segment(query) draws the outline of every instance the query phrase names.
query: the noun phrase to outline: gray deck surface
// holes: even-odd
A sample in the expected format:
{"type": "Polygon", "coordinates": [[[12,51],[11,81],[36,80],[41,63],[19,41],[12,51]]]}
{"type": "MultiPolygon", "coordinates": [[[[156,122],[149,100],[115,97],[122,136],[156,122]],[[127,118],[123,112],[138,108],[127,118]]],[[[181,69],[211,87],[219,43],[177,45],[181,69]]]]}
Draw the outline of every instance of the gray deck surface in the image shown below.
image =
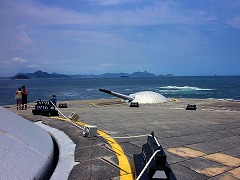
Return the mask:
{"type": "MultiPolygon", "coordinates": [[[[179,180],[194,179],[198,180],[203,179],[240,179],[240,102],[230,101],[191,99],[180,99],[168,103],[140,105],[140,107],[131,107],[127,104],[115,99],[109,100],[101,100],[65,101],[69,107],[60,109],[65,116],[69,116],[73,111],[80,116],[79,121],[91,125],[95,125],[101,130],[109,134],[114,137],[119,136],[132,136],[146,134],[150,134],[153,130],[155,135],[167,154],[167,160],[175,175],[179,180]],[[187,104],[196,104],[198,109],[196,111],[192,110],[185,110],[187,104]]],[[[12,106],[5,107],[31,121],[37,121],[41,120],[45,124],[63,131],[71,138],[76,145],[75,154],[75,161],[80,163],[74,167],[67,179],[119,179],[120,175],[120,171],[118,167],[118,161],[115,153],[104,139],[98,137],[92,138],[86,138],[82,137],[82,130],[67,122],[47,117],[36,115],[32,115],[31,111],[34,104],[27,110],[17,110],[12,106]]],[[[140,137],[142,138],[115,139],[122,148],[130,163],[131,164],[133,154],[137,154],[141,152],[142,145],[147,142],[147,137],[140,137]]]]}

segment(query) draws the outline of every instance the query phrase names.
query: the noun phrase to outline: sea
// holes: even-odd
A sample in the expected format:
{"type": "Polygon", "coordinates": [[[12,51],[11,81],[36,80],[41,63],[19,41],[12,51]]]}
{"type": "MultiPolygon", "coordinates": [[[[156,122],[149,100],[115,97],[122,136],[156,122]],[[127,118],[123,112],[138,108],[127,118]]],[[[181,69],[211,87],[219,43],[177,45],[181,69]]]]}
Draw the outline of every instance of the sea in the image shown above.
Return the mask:
{"type": "Polygon", "coordinates": [[[141,91],[153,91],[159,93],[168,98],[188,98],[213,99],[240,100],[240,76],[185,76],[187,77],[179,76],[174,76],[172,77],[143,77],[139,78],[131,77],[107,78],[80,78],[58,79],[30,79],[26,80],[0,79],[0,105],[11,105],[15,104],[15,93],[19,86],[25,85],[28,92],[28,102],[33,102],[39,99],[44,100],[49,100],[52,95],[56,95],[58,100],[59,101],[72,100],[105,99],[115,98],[110,95],[99,91],[99,88],[101,88],[127,95],[141,91]]]}

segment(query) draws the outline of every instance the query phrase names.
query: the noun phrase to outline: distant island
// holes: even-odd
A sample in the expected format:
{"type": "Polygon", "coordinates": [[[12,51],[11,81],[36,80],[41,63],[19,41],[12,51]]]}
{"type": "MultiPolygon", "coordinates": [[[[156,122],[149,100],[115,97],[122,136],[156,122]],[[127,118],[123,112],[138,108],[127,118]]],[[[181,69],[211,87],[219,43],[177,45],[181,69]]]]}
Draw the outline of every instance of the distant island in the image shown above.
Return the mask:
{"type": "Polygon", "coordinates": [[[40,70],[38,71],[37,71],[33,73],[19,73],[11,78],[14,79],[33,79],[48,78],[71,78],[68,76],[63,74],[59,74],[55,73],[50,74],[46,72],[44,72],[40,70]]]}
{"type": "Polygon", "coordinates": [[[18,74],[13,77],[11,78],[14,79],[28,79],[28,77],[26,75],[18,74]]]}
{"type": "Polygon", "coordinates": [[[172,74],[162,75],[156,75],[152,73],[146,72],[148,71],[142,71],[144,72],[137,71],[139,72],[135,72],[131,74],[127,73],[106,73],[98,75],[92,75],[94,74],[86,75],[70,75],[70,77],[75,78],[120,78],[137,77],[168,77],[173,76],[172,74]]]}
{"type": "Polygon", "coordinates": [[[140,72],[135,72],[131,74],[125,73],[106,73],[99,75],[90,74],[88,75],[69,75],[54,73],[50,74],[46,72],[40,70],[33,73],[19,73],[12,77],[10,78],[13,79],[32,79],[51,78],[108,78],[127,77],[168,77],[173,76],[172,74],[162,75],[158,75],[158,76],[152,73],[146,72],[148,71],[140,72]]]}

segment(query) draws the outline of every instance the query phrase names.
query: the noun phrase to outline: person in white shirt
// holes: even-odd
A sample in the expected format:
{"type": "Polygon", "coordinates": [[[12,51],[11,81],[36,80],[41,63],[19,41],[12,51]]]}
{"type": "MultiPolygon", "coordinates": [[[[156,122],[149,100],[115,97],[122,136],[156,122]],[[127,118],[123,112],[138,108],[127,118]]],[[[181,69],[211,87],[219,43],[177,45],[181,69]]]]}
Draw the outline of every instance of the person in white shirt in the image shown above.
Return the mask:
{"type": "Polygon", "coordinates": [[[20,107],[22,102],[22,91],[20,86],[16,92],[15,97],[16,101],[17,111],[20,107]]]}

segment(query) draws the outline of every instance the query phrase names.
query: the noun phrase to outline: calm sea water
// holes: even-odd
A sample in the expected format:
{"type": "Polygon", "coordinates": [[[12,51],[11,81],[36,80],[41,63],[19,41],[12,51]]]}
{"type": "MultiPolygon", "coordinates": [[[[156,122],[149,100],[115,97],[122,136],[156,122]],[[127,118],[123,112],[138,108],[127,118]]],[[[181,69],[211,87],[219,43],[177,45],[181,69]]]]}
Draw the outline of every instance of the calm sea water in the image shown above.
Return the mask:
{"type": "Polygon", "coordinates": [[[29,93],[29,103],[38,99],[46,100],[50,99],[53,94],[57,96],[58,100],[79,100],[88,99],[111,98],[113,97],[109,95],[101,92],[97,89],[103,88],[128,95],[136,92],[148,90],[158,92],[166,97],[175,98],[202,98],[229,99],[240,100],[240,76],[229,76],[223,77],[219,76],[211,77],[165,77],[143,78],[91,78],[69,79],[40,79],[20,80],[0,79],[0,92],[1,96],[0,101],[0,105],[4,105],[15,104],[14,96],[16,91],[19,86],[25,85],[29,93]]]}

